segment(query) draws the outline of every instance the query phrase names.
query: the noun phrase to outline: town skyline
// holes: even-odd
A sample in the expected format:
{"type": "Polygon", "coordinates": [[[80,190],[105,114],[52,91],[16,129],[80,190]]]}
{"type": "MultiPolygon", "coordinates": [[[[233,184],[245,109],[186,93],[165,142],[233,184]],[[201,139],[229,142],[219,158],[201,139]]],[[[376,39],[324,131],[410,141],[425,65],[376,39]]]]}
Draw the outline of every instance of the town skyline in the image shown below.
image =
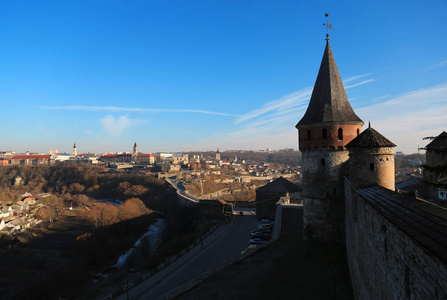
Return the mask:
{"type": "Polygon", "coordinates": [[[3,46],[0,57],[0,98],[3,105],[0,123],[2,128],[0,151],[47,153],[50,148],[70,153],[75,142],[80,153],[131,152],[134,141],[145,153],[202,151],[249,150],[298,148],[296,124],[303,115],[308,104],[325,46],[324,14],[329,12],[329,21],[335,30],[329,30],[330,42],[350,103],[367,128],[368,123],[397,145],[395,150],[410,154],[429,143],[421,139],[427,136],[436,136],[446,129],[447,56],[444,50],[447,42],[443,37],[447,24],[443,14],[447,6],[442,0],[429,3],[383,2],[334,3],[323,1],[307,4],[282,2],[273,4],[265,1],[238,3],[215,3],[174,1],[168,4],[151,1],[128,5],[118,2],[96,2],[79,1],[65,4],[1,3],[0,38],[3,46]]]}

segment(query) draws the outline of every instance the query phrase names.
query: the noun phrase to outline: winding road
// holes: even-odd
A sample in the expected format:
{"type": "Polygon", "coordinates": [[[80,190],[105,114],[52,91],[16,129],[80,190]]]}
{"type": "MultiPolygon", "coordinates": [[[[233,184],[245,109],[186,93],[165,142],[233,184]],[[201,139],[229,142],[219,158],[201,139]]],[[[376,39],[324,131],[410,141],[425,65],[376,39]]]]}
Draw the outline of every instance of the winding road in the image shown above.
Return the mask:
{"type": "MultiPolygon", "coordinates": [[[[221,265],[227,261],[235,259],[241,255],[241,251],[245,250],[248,245],[251,231],[257,228],[257,221],[252,211],[235,208],[235,214],[230,224],[224,225],[204,240],[202,249],[200,245],[177,261],[177,266],[170,266],[172,270],[164,270],[156,274],[148,280],[129,290],[129,299],[158,299],[163,297],[176,288],[200,276],[206,272],[221,265]],[[239,215],[241,210],[244,215],[239,215]]],[[[117,299],[127,299],[125,294],[117,299]]]]}

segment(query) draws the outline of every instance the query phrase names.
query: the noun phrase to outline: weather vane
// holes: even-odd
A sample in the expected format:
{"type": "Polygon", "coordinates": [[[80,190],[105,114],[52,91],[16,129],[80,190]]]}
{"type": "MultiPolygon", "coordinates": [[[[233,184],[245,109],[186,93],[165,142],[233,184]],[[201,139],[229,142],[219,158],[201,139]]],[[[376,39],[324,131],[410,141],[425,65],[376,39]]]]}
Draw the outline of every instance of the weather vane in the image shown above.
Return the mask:
{"type": "Polygon", "coordinates": [[[326,41],[330,40],[329,39],[329,37],[328,30],[330,29],[334,31],[335,31],[330,23],[329,24],[328,18],[329,14],[326,13],[325,15],[326,19],[326,23],[324,23],[322,24],[326,26],[326,41]]]}

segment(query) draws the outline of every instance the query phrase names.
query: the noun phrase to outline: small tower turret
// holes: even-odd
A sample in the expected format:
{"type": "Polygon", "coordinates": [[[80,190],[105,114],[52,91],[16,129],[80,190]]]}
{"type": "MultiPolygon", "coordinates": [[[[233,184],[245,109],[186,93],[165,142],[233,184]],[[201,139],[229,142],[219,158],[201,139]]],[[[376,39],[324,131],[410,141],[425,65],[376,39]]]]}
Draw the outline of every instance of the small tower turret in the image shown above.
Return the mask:
{"type": "Polygon", "coordinates": [[[354,189],[375,185],[379,185],[391,190],[395,191],[395,174],[394,151],[395,144],[390,141],[375,130],[369,126],[366,130],[362,132],[359,136],[346,145],[349,150],[350,177],[351,188],[354,189]]]}
{"type": "Polygon", "coordinates": [[[77,156],[77,151],[76,144],[74,143],[72,155],[75,157],[77,156]]]}

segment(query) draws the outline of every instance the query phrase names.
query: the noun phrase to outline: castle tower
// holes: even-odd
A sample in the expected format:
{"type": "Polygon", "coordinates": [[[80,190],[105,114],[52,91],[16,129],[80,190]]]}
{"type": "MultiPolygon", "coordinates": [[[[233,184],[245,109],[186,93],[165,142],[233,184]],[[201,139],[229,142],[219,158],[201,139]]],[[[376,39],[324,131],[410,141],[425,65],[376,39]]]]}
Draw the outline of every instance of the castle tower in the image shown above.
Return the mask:
{"type": "Polygon", "coordinates": [[[339,240],[344,238],[344,186],[343,165],[348,159],[348,152],[345,146],[359,134],[364,123],[354,112],[348,100],[328,39],[318,74],[306,113],[296,126],[299,136],[299,148],[302,153],[303,173],[303,221],[305,237],[326,240],[339,240]]]}
{"type": "Polygon", "coordinates": [[[77,156],[77,151],[76,144],[74,143],[72,155],[75,157],[77,156]]]}
{"type": "Polygon", "coordinates": [[[395,189],[395,174],[394,151],[395,144],[384,137],[378,132],[369,126],[366,130],[362,132],[359,136],[346,145],[349,151],[350,177],[350,181],[352,189],[356,189],[373,185],[378,185],[394,191],[395,189]]]}
{"type": "Polygon", "coordinates": [[[216,161],[220,161],[221,159],[220,153],[218,148],[217,150],[216,155],[216,157],[215,155],[216,161]]]}

